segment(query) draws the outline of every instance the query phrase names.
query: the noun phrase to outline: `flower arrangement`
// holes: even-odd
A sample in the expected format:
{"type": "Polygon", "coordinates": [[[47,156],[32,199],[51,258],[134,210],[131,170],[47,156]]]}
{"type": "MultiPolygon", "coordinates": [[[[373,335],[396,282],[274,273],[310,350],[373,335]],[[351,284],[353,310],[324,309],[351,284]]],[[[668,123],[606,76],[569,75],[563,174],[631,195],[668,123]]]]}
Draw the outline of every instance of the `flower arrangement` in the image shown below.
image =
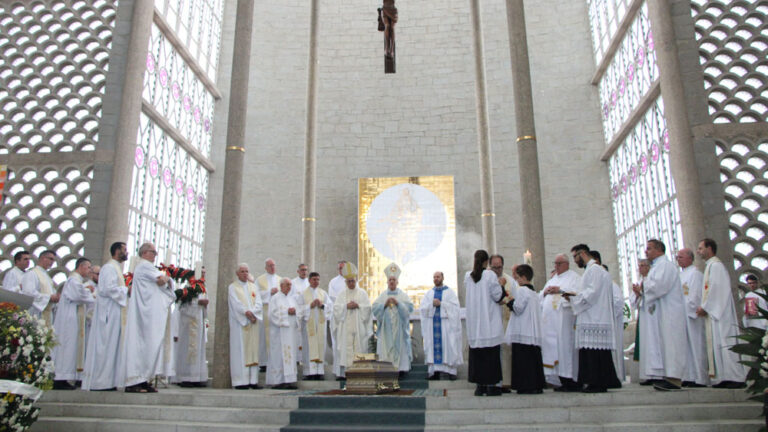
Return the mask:
{"type": "Polygon", "coordinates": [[[53,366],[51,352],[55,342],[53,331],[43,320],[32,316],[28,311],[22,311],[13,303],[0,303],[0,365],[0,431],[25,431],[33,424],[39,414],[39,408],[31,406],[43,392],[52,387],[53,366]]]}
{"type": "Polygon", "coordinates": [[[176,267],[172,265],[168,266],[161,264],[159,269],[167,274],[171,278],[184,286],[175,290],[176,302],[183,305],[191,302],[196,299],[202,294],[206,293],[204,276],[199,279],[195,279],[195,271],[187,269],[176,267]]]}

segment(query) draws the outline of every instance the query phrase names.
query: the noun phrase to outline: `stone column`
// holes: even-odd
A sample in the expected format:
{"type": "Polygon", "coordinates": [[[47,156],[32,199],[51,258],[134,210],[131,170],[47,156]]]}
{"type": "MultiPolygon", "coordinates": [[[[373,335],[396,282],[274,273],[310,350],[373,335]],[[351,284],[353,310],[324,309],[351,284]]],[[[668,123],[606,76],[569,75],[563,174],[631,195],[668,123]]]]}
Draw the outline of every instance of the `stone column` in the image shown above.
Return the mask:
{"type": "Polygon", "coordinates": [[[318,28],[318,10],[319,0],[312,0],[311,4],[310,33],[308,68],[307,106],[306,123],[304,179],[304,192],[302,227],[302,253],[301,262],[307,265],[310,270],[314,270],[315,252],[316,210],[316,127],[317,115],[316,111],[317,99],[317,67],[318,61],[317,56],[318,42],[317,38],[318,28]]]}
{"type": "Polygon", "coordinates": [[[530,70],[523,0],[506,0],[514,97],[514,103],[517,138],[517,144],[523,229],[524,248],[531,252],[534,276],[540,289],[547,278],[540,183],[530,70]]]}
{"type": "Polygon", "coordinates": [[[154,11],[154,0],[135,0],[126,60],[114,150],[111,160],[111,173],[104,235],[101,253],[104,262],[109,258],[109,246],[116,241],[127,241],[128,232],[129,201],[132,184],[133,163],[142,104],[143,81],[148,50],[149,38],[154,11]]]}
{"type": "Polygon", "coordinates": [[[689,119],[674,27],[670,13],[670,3],[666,0],[647,0],[648,8],[660,77],[660,84],[670,143],[670,164],[674,178],[684,242],[695,250],[698,240],[706,236],[706,231],[699,177],[694,149],[694,139],[689,119]]]}
{"type": "Polygon", "coordinates": [[[228,114],[227,137],[221,219],[221,229],[219,245],[219,259],[216,300],[214,351],[216,355],[213,364],[213,386],[217,388],[231,388],[229,356],[228,285],[233,281],[239,254],[240,209],[245,138],[246,120],[253,20],[254,0],[238,0],[237,5],[231,82],[230,87],[228,114]]]}
{"type": "Polygon", "coordinates": [[[480,12],[479,0],[470,0],[470,5],[473,35],[473,43],[476,79],[475,83],[476,97],[477,127],[480,172],[481,202],[482,236],[483,248],[493,255],[496,251],[494,200],[490,143],[489,120],[487,104],[483,37],[480,12]]]}

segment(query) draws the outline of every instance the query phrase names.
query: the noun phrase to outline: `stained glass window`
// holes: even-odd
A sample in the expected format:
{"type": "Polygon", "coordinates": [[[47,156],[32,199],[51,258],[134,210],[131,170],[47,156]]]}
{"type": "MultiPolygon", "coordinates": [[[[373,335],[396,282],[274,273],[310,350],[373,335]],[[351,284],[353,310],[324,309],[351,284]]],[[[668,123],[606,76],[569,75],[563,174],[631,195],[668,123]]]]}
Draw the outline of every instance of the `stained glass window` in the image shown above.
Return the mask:
{"type": "Polygon", "coordinates": [[[633,281],[638,258],[644,256],[645,244],[648,239],[657,238],[665,243],[669,256],[683,244],[678,205],[669,160],[670,145],[663,112],[663,101],[661,96],[638,123],[610,159],[609,164],[615,226],[618,242],[619,260],[623,282],[627,284],[633,281]]]}
{"type": "Polygon", "coordinates": [[[185,137],[196,148],[207,158],[210,153],[214,99],[212,95],[156,25],[153,24],[150,39],[150,46],[146,61],[146,68],[144,79],[143,97],[185,137]]]}
{"type": "Polygon", "coordinates": [[[598,86],[602,107],[604,130],[606,141],[610,142],[614,135],[627,120],[642,98],[649,90],[658,77],[655,48],[647,12],[647,6],[643,4],[601,79],[598,86]]]}
{"type": "Polygon", "coordinates": [[[588,0],[590,24],[593,38],[593,46],[595,54],[595,59],[598,64],[601,61],[612,39],[616,34],[620,24],[627,12],[628,5],[632,0],[588,0]]]}
{"type": "Polygon", "coordinates": [[[129,229],[129,249],[136,250],[145,241],[155,242],[160,254],[159,259],[164,262],[169,253],[175,254],[176,260],[173,264],[191,269],[197,261],[201,260],[209,173],[196,159],[189,154],[146,115],[142,113],[140,119],[139,140],[134,154],[133,185],[130,200],[129,229]]]}
{"type": "Polygon", "coordinates": [[[214,82],[216,79],[216,70],[218,63],[220,44],[223,0],[155,0],[155,5],[157,9],[164,17],[170,26],[198,63],[214,82]]]}

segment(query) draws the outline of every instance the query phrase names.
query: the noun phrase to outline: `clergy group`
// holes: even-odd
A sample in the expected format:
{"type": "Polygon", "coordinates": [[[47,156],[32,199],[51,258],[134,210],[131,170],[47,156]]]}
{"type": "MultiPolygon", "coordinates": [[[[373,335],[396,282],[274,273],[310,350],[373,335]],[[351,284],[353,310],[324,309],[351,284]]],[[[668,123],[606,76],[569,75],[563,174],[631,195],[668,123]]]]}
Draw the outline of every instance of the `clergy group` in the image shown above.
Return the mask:
{"type": "MultiPolygon", "coordinates": [[[[503,257],[476,250],[472,269],[464,275],[465,309],[461,309],[457,289],[445,286],[442,271],[433,272],[433,283],[416,308],[408,294],[398,287],[401,270],[395,262],[384,267],[388,287],[374,300],[358,284],[357,268],[352,262],[338,261],[338,274],[321,289],[321,275],[300,263],[294,279],[278,276],[274,259],[264,261],[264,273],[255,278],[246,262],[238,265],[228,288],[229,364],[232,386],[238,390],[259,389],[264,384],[279,389],[296,389],[299,380],[326,380],[326,349],[332,362],[328,367],[337,380],[344,380],[358,353],[376,352],[378,360],[390,363],[402,376],[410,370],[413,359],[410,322],[419,319],[429,380],[456,380],[464,360],[464,336],[468,345],[468,381],[476,385],[475,396],[495,396],[515,390],[518,394],[540,394],[548,385],[560,392],[601,392],[620,387],[626,379],[624,352],[625,299],[621,289],[612,280],[597,251],[578,243],[568,254],[557,254],[549,280],[536,289],[531,265],[514,265],[507,274],[503,257]],[[570,269],[570,258],[583,272],[570,269]]],[[[184,387],[204,386],[208,379],[205,351],[208,301],[204,294],[180,304],[174,293],[174,281],[155,266],[157,251],[152,243],[142,244],[131,284],[126,283],[122,268],[128,257],[125,243],[117,242],[110,247],[111,259],[99,268],[85,258],[77,259],[75,269],[59,291],[47,273],[57,258],[49,249],[38,255],[36,266],[29,271],[30,253],[18,252],[3,281],[3,288],[33,297],[31,312],[53,327],[58,342],[54,350],[55,388],[106,391],[124,388],[126,392],[157,392],[152,383],[158,375],[184,387]]],[[[717,257],[717,243],[703,238],[695,252],[707,263],[703,273],[694,267],[694,251],[684,248],[675,253],[677,267],[668,259],[665,243],[651,238],[639,263],[639,275],[628,300],[638,315],[633,354],[639,366],[640,383],[665,392],[687,387],[744,388],[747,371],[731,348],[740,331],[727,268],[717,257]]],[[[743,326],[766,328],[757,311],[768,309],[762,296],[748,294],[743,326]]],[[[747,281],[756,287],[756,277],[747,281]]]]}

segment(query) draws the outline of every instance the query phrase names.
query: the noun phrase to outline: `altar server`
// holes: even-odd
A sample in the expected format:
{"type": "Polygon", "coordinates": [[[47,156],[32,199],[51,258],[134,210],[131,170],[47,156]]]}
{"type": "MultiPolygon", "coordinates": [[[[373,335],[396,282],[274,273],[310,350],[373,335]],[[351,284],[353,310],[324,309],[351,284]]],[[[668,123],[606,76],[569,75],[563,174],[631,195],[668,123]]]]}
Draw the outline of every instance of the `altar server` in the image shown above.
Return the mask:
{"type": "Polygon", "coordinates": [[[510,296],[510,300],[506,305],[512,313],[505,334],[505,342],[511,345],[512,357],[512,373],[511,388],[517,390],[518,394],[541,394],[545,385],[541,349],[540,307],[539,298],[531,282],[534,276],[532,267],[525,264],[514,267],[513,276],[519,287],[510,296]]]}

